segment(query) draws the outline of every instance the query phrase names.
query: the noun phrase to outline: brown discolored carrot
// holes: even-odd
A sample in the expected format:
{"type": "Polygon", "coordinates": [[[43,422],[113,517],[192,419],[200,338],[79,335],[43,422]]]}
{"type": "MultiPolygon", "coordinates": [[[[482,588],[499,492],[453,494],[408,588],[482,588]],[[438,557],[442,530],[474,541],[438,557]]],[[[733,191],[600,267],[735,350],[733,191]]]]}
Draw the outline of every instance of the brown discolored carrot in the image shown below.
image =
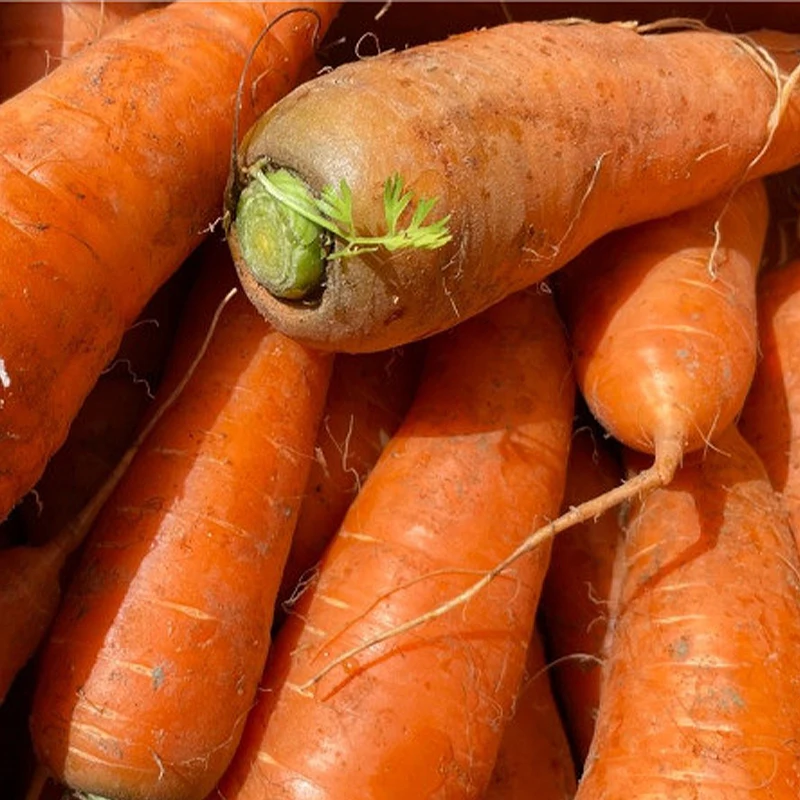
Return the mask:
{"type": "Polygon", "coordinates": [[[0,102],[12,96],[56,68],[62,61],[98,39],[126,20],[144,11],[165,4],[157,2],[122,2],[103,0],[96,2],[79,2],[75,0],[66,0],[62,2],[4,2],[0,4],[0,102]]]}
{"type": "MultiPolygon", "coordinates": [[[[306,349],[270,329],[241,292],[224,308],[206,354],[182,394],[152,431],[99,516],[43,651],[31,716],[31,729],[36,753],[48,772],[73,788],[96,795],[131,800],[199,800],[211,789],[233,755],[266,660],[276,594],[313,454],[332,358],[306,349]]],[[[231,285],[234,275],[230,260],[210,264],[217,270],[227,267],[215,285],[199,284],[200,293],[231,285]]],[[[208,319],[191,315],[188,324],[205,328],[208,319]]]]}
{"type": "MultiPolygon", "coordinates": [[[[543,589],[540,611],[554,689],[560,704],[578,768],[582,767],[592,739],[600,695],[605,640],[608,627],[608,610],[615,565],[623,540],[623,533],[618,515],[606,514],[594,520],[589,520],[559,535],[553,542],[551,561],[543,589]]],[[[575,430],[571,444],[564,505],[567,509],[609,491],[621,483],[623,475],[620,463],[595,428],[582,425],[575,430]]]]}
{"type": "MultiPolygon", "coordinates": [[[[620,595],[614,606],[610,644],[595,737],[577,796],[581,800],[670,797],[679,800],[702,797],[788,800],[800,794],[799,756],[800,711],[792,700],[800,651],[800,562],[788,522],[759,458],[733,426],[717,439],[717,448],[689,456],[670,486],[656,490],[635,506],[628,526],[620,595]]],[[[642,457],[632,458],[635,470],[642,467],[642,457]]]]}
{"type": "MultiPolygon", "coordinates": [[[[217,216],[228,170],[236,93],[247,55],[267,25],[293,6],[277,3],[177,3],[143,14],[109,34],[0,107],[0,285],[4,286],[0,314],[0,518],[30,489],[63,439],[85,396],[118,347],[120,337],[155,291],[201,241],[204,232],[217,216]]],[[[255,52],[243,95],[241,118],[244,125],[303,78],[316,40],[335,12],[336,3],[311,4],[318,14],[298,12],[278,21],[255,52]]]]}
{"type": "Polygon", "coordinates": [[[335,360],[313,462],[278,597],[277,617],[282,618],[285,604],[288,610],[313,576],[306,573],[317,564],[328,542],[337,531],[352,501],[363,484],[382,451],[401,423],[411,403],[418,382],[424,349],[418,345],[371,354],[338,355],[335,360]]]}
{"type": "Polygon", "coordinates": [[[800,422],[800,312],[800,260],[795,259],[784,265],[772,268],[763,274],[759,283],[758,298],[760,357],[753,383],[743,408],[740,424],[741,432],[760,456],[775,488],[782,496],[787,506],[796,536],[800,539],[800,461],[797,451],[800,422]]]}
{"type": "Polygon", "coordinates": [[[799,161],[800,93],[793,91],[799,37],[766,32],[748,38],[702,29],[665,32],[630,25],[573,22],[505,24],[343,66],[301,86],[257,122],[246,138],[229,208],[231,245],[246,290],[265,315],[283,332],[319,347],[350,351],[375,350],[417,339],[452,326],[512,292],[542,280],[607,232],[691,207],[733,190],[746,179],[785,169],[799,161]],[[269,253],[290,251],[294,269],[269,253]],[[422,198],[437,201],[431,210],[422,198]]]}
{"type": "Polygon", "coordinates": [[[463,610],[431,620],[409,634],[393,636],[357,656],[346,654],[365,639],[427,610],[497,562],[530,528],[557,511],[563,490],[574,393],[563,333],[550,296],[527,292],[512,298],[430,343],[420,386],[407,418],[378,461],[325,554],[317,582],[302,597],[276,638],[259,696],[234,761],[212,797],[239,800],[321,797],[366,797],[383,800],[417,797],[479,797],[488,784],[502,733],[520,681],[549,550],[546,546],[522,559],[463,610]]]}
{"type": "Polygon", "coordinates": [[[481,800],[569,800],[574,797],[577,786],[575,770],[569,744],[554,697],[540,635],[536,631],[530,643],[524,678],[514,705],[514,714],[505,729],[489,786],[481,800]]]}

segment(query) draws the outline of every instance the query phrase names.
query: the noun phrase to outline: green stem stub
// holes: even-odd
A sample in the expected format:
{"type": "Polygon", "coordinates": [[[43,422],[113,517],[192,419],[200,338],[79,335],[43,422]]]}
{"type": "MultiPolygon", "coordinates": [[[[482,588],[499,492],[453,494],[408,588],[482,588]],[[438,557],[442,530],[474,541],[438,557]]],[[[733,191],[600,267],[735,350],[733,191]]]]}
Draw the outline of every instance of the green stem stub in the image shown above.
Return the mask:
{"type": "Polygon", "coordinates": [[[277,297],[288,299],[302,298],[321,284],[324,272],[323,228],[290,206],[278,200],[257,180],[250,182],[241,193],[237,206],[236,227],[238,242],[245,264],[256,280],[277,297]]]}
{"type": "Polygon", "coordinates": [[[414,206],[412,193],[404,188],[403,180],[397,173],[385,181],[383,193],[385,232],[377,235],[364,235],[354,221],[352,194],[348,183],[342,179],[338,187],[326,186],[317,197],[300,178],[286,169],[270,170],[265,163],[257,163],[248,170],[249,182],[239,198],[236,214],[237,235],[244,262],[256,280],[277,297],[298,300],[321,286],[327,260],[347,258],[383,248],[389,251],[404,249],[437,249],[451,240],[449,214],[433,222],[427,221],[438,199],[421,197],[414,206]]]}

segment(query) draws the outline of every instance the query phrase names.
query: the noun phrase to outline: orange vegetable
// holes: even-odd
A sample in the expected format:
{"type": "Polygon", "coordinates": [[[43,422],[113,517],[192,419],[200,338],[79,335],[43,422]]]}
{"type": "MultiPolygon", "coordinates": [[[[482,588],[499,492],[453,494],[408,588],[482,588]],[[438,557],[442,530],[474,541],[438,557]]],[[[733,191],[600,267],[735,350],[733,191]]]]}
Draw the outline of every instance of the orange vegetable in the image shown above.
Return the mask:
{"type": "MultiPolygon", "coordinates": [[[[348,355],[343,353],[336,357],[308,483],[301,507],[279,593],[279,604],[289,607],[311,577],[309,573],[318,562],[328,542],[337,531],[349,506],[366,479],[382,451],[401,423],[411,403],[418,382],[423,352],[422,347],[408,347],[371,354],[348,355]]],[[[279,607],[277,613],[280,618],[284,609],[279,607]]]]}
{"type": "MultiPolygon", "coordinates": [[[[35,483],[101,371],[119,347],[120,337],[161,283],[180,265],[218,214],[229,164],[235,95],[246,57],[263,28],[288,6],[278,3],[177,3],[137,17],[85,49],[42,80],[1,105],[0,115],[0,219],[0,284],[4,287],[0,312],[0,520],[35,483]]],[[[244,94],[242,120],[245,125],[303,77],[319,25],[312,13],[299,13],[279,21],[256,52],[244,94]]],[[[324,28],[337,4],[315,4],[324,28]]]]}
{"type": "Polygon", "coordinates": [[[351,648],[428,610],[494,565],[529,529],[557,511],[562,496],[571,426],[573,390],[563,333],[550,297],[530,292],[517,295],[430,343],[421,384],[407,418],[379,459],[324,556],[317,582],[302,597],[276,638],[255,708],[251,712],[239,751],[213,797],[219,800],[279,800],[312,796],[368,798],[480,797],[489,781],[502,735],[502,721],[509,717],[521,679],[549,548],[529,554],[463,608],[430,620],[405,634],[393,633],[357,656],[351,648]]]}
{"type": "MultiPolygon", "coordinates": [[[[589,520],[559,535],[553,542],[551,561],[543,589],[540,611],[554,689],[564,713],[564,720],[579,768],[583,765],[592,739],[600,697],[610,601],[615,573],[614,568],[624,539],[619,516],[612,514],[605,514],[594,520],[589,520]]],[[[582,425],[576,429],[571,445],[564,504],[567,509],[606,492],[621,484],[623,470],[608,445],[594,428],[582,425]]]]}
{"type": "Polygon", "coordinates": [[[0,101],[7,99],[52,71],[64,60],[107,33],[124,21],[146,10],[163,5],[157,2],[119,2],[115,0],[101,0],[97,2],[79,2],[75,0],[66,0],[62,2],[0,2],[0,101]]]}
{"type": "Polygon", "coordinates": [[[733,426],[716,440],[716,448],[689,456],[669,487],[657,489],[634,507],[627,533],[621,591],[612,611],[613,629],[595,737],[577,796],[581,800],[658,797],[682,800],[701,797],[788,800],[799,797],[800,710],[795,702],[796,666],[800,661],[800,562],[792,535],[763,466],[733,426]]]}
{"type": "MultiPolygon", "coordinates": [[[[183,393],[152,431],[97,520],[44,649],[30,720],[36,754],[50,773],[77,790],[126,800],[199,800],[212,788],[233,754],[255,694],[268,651],[275,598],[311,462],[331,366],[332,357],[310,351],[271,330],[241,292],[224,309],[208,349],[183,393]]],[[[189,310],[189,326],[208,323],[189,310]]],[[[234,274],[228,260],[224,286],[229,286],[234,274]]]]}
{"type": "Polygon", "coordinates": [[[537,632],[530,643],[525,675],[514,708],[513,716],[506,726],[490,783],[481,800],[568,800],[574,797],[576,789],[575,769],[560,715],[554,699],[541,640],[537,632]]]}
{"type": "Polygon", "coordinates": [[[789,76],[768,62],[772,55],[786,71],[797,66],[800,37],[765,33],[745,39],[717,31],[689,30],[650,35],[630,25],[530,23],[498,26],[342,66],[299,87],[254,125],[242,146],[238,188],[245,188],[232,212],[230,243],[245,287],[257,306],[281,331],[319,347],[353,352],[382,349],[441,331],[559,269],[592,242],[612,230],[673,213],[730,192],[746,179],[787,168],[800,160],[800,91],[778,92],[789,76]],[[425,249],[424,237],[416,237],[417,246],[399,250],[377,245],[340,258],[335,255],[364,236],[383,237],[395,227],[386,210],[387,179],[398,174],[413,197],[398,221],[397,230],[413,229],[412,213],[425,198],[438,200],[425,222],[444,222],[453,239],[437,249],[425,249]],[[255,209],[275,208],[295,220],[309,216],[298,209],[299,196],[312,203],[335,232],[303,227],[303,245],[293,249],[284,224],[262,222],[255,209]],[[287,246],[305,268],[287,272],[266,247],[249,247],[251,227],[278,249],[287,246]],[[326,186],[343,196],[342,180],[352,196],[352,217],[313,200],[326,186]],[[292,212],[272,192],[280,173],[275,164],[292,171],[292,212]],[[771,54],[755,50],[755,43],[772,47],[771,54]]]}
{"type": "Polygon", "coordinates": [[[764,272],[759,284],[758,302],[760,357],[753,383],[743,409],[740,424],[741,432],[761,458],[775,489],[781,494],[788,509],[795,534],[800,541],[800,457],[798,453],[800,422],[800,259],[764,272]]]}

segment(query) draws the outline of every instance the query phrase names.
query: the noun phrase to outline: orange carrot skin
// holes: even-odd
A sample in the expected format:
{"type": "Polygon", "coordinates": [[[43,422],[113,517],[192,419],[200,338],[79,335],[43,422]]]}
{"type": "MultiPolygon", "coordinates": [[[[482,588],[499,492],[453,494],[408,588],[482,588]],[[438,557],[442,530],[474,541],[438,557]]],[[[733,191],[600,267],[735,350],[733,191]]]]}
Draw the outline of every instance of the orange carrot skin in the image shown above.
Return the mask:
{"type": "MultiPolygon", "coordinates": [[[[218,215],[228,170],[235,92],[248,50],[267,23],[288,6],[280,3],[176,3],[136,18],[75,56],[41,81],[3,104],[0,114],[0,149],[6,156],[0,165],[0,279],[4,289],[0,318],[0,403],[0,519],[38,479],[49,456],[57,449],[86,394],[117,349],[122,334],[155,291],[202,239],[202,233],[218,215]]],[[[241,115],[244,125],[293,86],[311,54],[316,19],[306,12],[283,20],[257,51],[253,69],[255,92],[246,91],[241,115]]],[[[336,4],[316,3],[325,28],[336,4]]]]}
{"type": "Polygon", "coordinates": [[[797,450],[800,427],[800,260],[794,260],[783,266],[774,268],[764,273],[759,283],[758,303],[760,358],[754,379],[741,415],[740,426],[743,435],[760,456],[775,488],[782,496],[787,507],[796,537],[800,527],[800,457],[797,450]]]}
{"type": "Polygon", "coordinates": [[[182,395],[153,431],[99,517],[44,649],[30,725],[39,759],[52,774],[72,787],[108,797],[148,800],[197,800],[210,791],[232,757],[266,660],[276,593],[311,461],[330,371],[331,357],[310,351],[270,330],[241,292],[226,306],[206,355],[182,395]]]}
{"type": "MultiPolygon", "coordinates": [[[[328,542],[337,531],[352,501],[363,484],[382,451],[401,423],[412,401],[418,383],[424,347],[413,346],[370,354],[340,354],[336,357],[316,446],[316,456],[311,468],[278,598],[279,605],[291,598],[304,574],[318,562],[328,542]]],[[[276,614],[283,616],[280,607],[276,614]]]]}
{"type": "MultiPolygon", "coordinates": [[[[608,605],[615,573],[614,567],[623,541],[623,534],[618,513],[610,512],[589,523],[583,523],[558,535],[553,542],[551,561],[543,589],[540,611],[549,660],[554,663],[550,672],[579,768],[584,762],[593,736],[602,680],[602,662],[608,622],[608,605]]],[[[588,427],[580,427],[574,434],[570,450],[564,507],[575,506],[620,484],[623,478],[621,465],[596,431],[588,427]]]]}
{"type": "MultiPolygon", "coordinates": [[[[263,116],[248,136],[243,150],[245,166],[265,157],[298,172],[315,191],[346,179],[352,190],[354,217],[362,231],[383,233],[384,227],[383,182],[396,170],[417,195],[438,198],[431,220],[449,214],[453,242],[438,250],[379,252],[329,263],[320,302],[302,306],[275,299],[241,267],[243,282],[254,301],[278,328],[315,346],[348,351],[375,350],[417,339],[451,326],[513,292],[545,278],[607,232],[691,207],[732,189],[740,180],[787,168],[800,160],[798,96],[796,92],[769,149],[748,174],[747,169],[767,140],[768,119],[777,99],[774,86],[756,61],[730,36],[717,32],[687,31],[648,36],[621,25],[530,23],[497,26],[341,67],[304,84],[263,116]],[[732,130],[732,108],[744,109],[732,130]]],[[[794,66],[799,37],[785,36],[786,67],[794,66]]]]}
{"type": "Polygon", "coordinates": [[[756,454],[733,426],[717,440],[718,449],[689,457],[670,487],[656,490],[634,509],[627,535],[621,594],[614,610],[613,634],[595,737],[577,797],[586,800],[644,797],[787,800],[800,796],[800,710],[793,700],[797,683],[796,666],[800,661],[800,597],[797,549],[782,509],[756,454]]]}
{"type": "Polygon", "coordinates": [[[331,671],[309,690],[301,687],[329,662],[376,633],[424,613],[471,584],[477,572],[491,568],[545,518],[557,512],[563,490],[574,393],[563,334],[549,296],[524,293],[431,342],[419,390],[404,423],[381,456],[325,554],[317,583],[304,595],[276,638],[259,697],[234,760],[213,797],[240,800],[318,797],[401,798],[479,798],[489,780],[501,738],[503,717],[508,717],[521,678],[549,547],[530,553],[464,607],[372,648],[331,671]]]}
{"type": "Polygon", "coordinates": [[[7,99],[58,67],[63,59],[72,55],[136,14],[164,4],[155,2],[77,2],[68,0],[64,2],[48,2],[33,4],[25,2],[5,2],[0,5],[0,101],[7,99]]]}
{"type": "Polygon", "coordinates": [[[696,450],[729,425],[740,412],[755,370],[757,345],[756,278],[768,220],[767,196],[761,182],[751,182],[737,192],[726,207],[727,196],[684,212],[610,235],[563,270],[556,280],[559,304],[569,330],[575,356],[576,378],[590,410],[607,431],[631,448],[650,453],[662,439],[677,437],[684,451],[696,450]],[[724,210],[720,225],[721,239],[713,272],[709,264],[715,241],[714,224],[724,210]]]}
{"type": "Polygon", "coordinates": [[[531,640],[524,679],[514,706],[514,714],[504,732],[491,781],[481,800],[568,800],[574,797],[577,785],[574,765],[568,740],[554,698],[541,639],[537,632],[531,640]]]}

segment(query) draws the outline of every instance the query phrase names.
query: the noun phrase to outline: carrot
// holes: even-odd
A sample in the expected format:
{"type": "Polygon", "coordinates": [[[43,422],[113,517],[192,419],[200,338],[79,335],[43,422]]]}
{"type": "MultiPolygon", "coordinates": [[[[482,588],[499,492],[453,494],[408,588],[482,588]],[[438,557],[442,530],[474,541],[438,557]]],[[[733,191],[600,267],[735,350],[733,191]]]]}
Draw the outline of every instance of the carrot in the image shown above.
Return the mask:
{"type": "Polygon", "coordinates": [[[774,487],[782,496],[787,507],[796,537],[800,540],[800,468],[797,453],[797,432],[800,421],[800,367],[797,351],[800,330],[800,260],[796,259],[765,272],[759,281],[758,304],[760,358],[754,379],[742,412],[740,426],[743,435],[756,451],[762,460],[774,487]]]}
{"type": "MultiPolygon", "coordinates": [[[[573,749],[577,765],[581,769],[591,743],[600,696],[605,641],[608,628],[608,606],[617,558],[623,539],[619,516],[608,514],[581,524],[557,537],[553,543],[551,562],[544,584],[540,612],[555,693],[563,710],[565,724],[573,749]]],[[[564,504],[564,509],[576,506],[619,485],[622,479],[622,469],[610,448],[592,427],[584,425],[576,429],[571,444],[564,504]]]]}
{"type": "Polygon", "coordinates": [[[372,354],[338,355],[335,360],[311,470],[278,595],[277,617],[282,617],[283,605],[288,610],[313,577],[312,572],[328,542],[337,531],[349,506],[366,479],[382,451],[401,423],[413,399],[422,363],[423,347],[408,347],[372,354]]]}
{"type": "Polygon", "coordinates": [[[81,2],[66,0],[63,2],[5,2],[0,5],[0,101],[7,99],[50,72],[63,60],[107,33],[124,21],[146,10],[164,4],[155,2],[119,2],[115,1],[81,2]]]}
{"type": "Polygon", "coordinates": [[[595,737],[577,797],[581,800],[625,797],[793,799],[800,793],[800,776],[798,772],[800,713],[793,701],[800,648],[800,562],[787,520],[758,458],[733,426],[717,440],[718,449],[690,456],[669,487],[657,489],[634,507],[627,533],[620,598],[614,603],[611,641],[595,737]]]}
{"type": "Polygon", "coordinates": [[[406,636],[398,636],[358,657],[348,657],[350,648],[389,625],[424,611],[491,565],[535,522],[556,512],[561,499],[570,433],[573,393],[565,343],[550,296],[522,293],[430,343],[420,387],[402,426],[384,450],[324,556],[317,582],[302,597],[276,638],[259,694],[236,757],[213,797],[235,800],[299,798],[311,796],[367,798],[479,797],[489,781],[503,729],[521,679],[538,597],[549,554],[547,546],[529,555],[461,613],[442,616],[406,636]]]}
{"type": "Polygon", "coordinates": [[[343,66],[304,84],[263,116],[245,138],[228,202],[229,240],[244,286],[258,308],[283,332],[317,347],[354,352],[381,349],[433,334],[546,277],[611,230],[676,212],[729,192],[749,178],[784,169],[800,161],[798,95],[794,91],[797,37],[769,32],[745,39],[709,29],[648,35],[652,29],[626,25],[519,23],[499,26],[343,66]]]}
{"type": "MultiPolygon", "coordinates": [[[[118,347],[120,338],[150,297],[202,239],[202,233],[217,216],[228,168],[236,90],[247,55],[265,26],[292,7],[277,3],[174,3],[134,19],[76,55],[52,73],[2,105],[0,112],[0,209],[0,285],[5,287],[0,308],[0,520],[37,480],[89,390],[118,347]]],[[[255,53],[240,114],[244,124],[294,85],[305,68],[314,41],[337,7],[332,3],[312,4],[319,16],[300,12],[278,21],[255,53]]]]}
{"type": "Polygon", "coordinates": [[[481,800],[525,800],[530,797],[539,800],[567,800],[574,797],[577,788],[575,770],[568,742],[553,695],[540,636],[536,631],[529,646],[525,676],[514,706],[514,713],[504,732],[491,781],[481,800]]]}
{"type": "MultiPolygon", "coordinates": [[[[201,365],[182,394],[147,439],[97,521],[43,652],[31,717],[31,728],[37,755],[50,773],[76,790],[127,800],[192,800],[209,792],[233,755],[266,659],[276,593],[311,461],[331,365],[331,356],[313,353],[270,329],[241,292],[225,309],[201,365]]],[[[233,268],[222,275],[230,285],[233,268]]]]}

